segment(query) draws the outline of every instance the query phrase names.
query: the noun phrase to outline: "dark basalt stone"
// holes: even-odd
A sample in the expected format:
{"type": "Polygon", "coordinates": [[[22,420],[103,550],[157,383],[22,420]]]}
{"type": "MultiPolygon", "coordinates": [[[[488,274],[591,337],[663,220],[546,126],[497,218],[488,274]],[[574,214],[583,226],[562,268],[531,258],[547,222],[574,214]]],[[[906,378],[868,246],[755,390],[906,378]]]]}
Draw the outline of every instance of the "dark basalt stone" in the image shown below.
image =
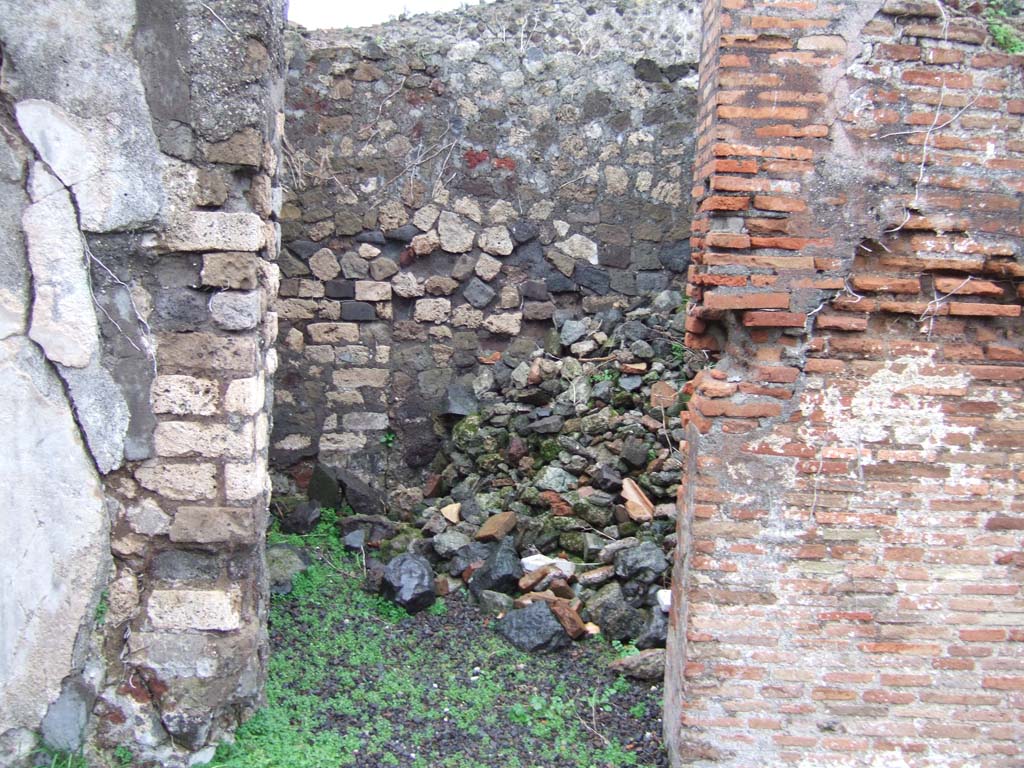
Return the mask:
{"type": "Polygon", "coordinates": [[[309,501],[300,504],[281,518],[279,524],[280,529],[283,533],[303,535],[307,534],[315,528],[321,517],[321,505],[315,501],[309,501]]]}
{"type": "Polygon", "coordinates": [[[325,296],[332,299],[354,299],[354,282],[349,280],[332,280],[324,282],[325,296]]]}
{"type": "Polygon", "coordinates": [[[529,652],[553,652],[571,645],[571,640],[545,601],[537,601],[524,608],[510,611],[498,621],[496,627],[499,633],[518,649],[529,652]]]}
{"type": "Polygon", "coordinates": [[[371,244],[377,246],[384,246],[386,243],[386,239],[383,233],[377,230],[370,230],[359,233],[355,237],[356,242],[371,244]]]}
{"type": "Polygon", "coordinates": [[[300,240],[294,240],[286,244],[286,248],[296,257],[307,262],[309,258],[323,247],[321,244],[308,240],[302,239],[300,240]]]}
{"type": "Polygon", "coordinates": [[[372,321],[376,319],[376,312],[373,305],[369,303],[354,301],[343,301],[341,307],[341,319],[347,321],[363,322],[368,321],[372,321]]]}
{"type": "Polygon", "coordinates": [[[381,582],[381,593],[411,613],[426,609],[435,602],[434,577],[432,567],[428,560],[420,555],[407,553],[397,556],[386,565],[381,582]]]}
{"type": "Polygon", "coordinates": [[[483,590],[489,590],[498,592],[511,593],[518,589],[518,580],[523,574],[519,556],[512,538],[508,537],[501,540],[496,548],[489,554],[482,567],[475,572],[469,582],[470,591],[476,596],[483,590]]]}

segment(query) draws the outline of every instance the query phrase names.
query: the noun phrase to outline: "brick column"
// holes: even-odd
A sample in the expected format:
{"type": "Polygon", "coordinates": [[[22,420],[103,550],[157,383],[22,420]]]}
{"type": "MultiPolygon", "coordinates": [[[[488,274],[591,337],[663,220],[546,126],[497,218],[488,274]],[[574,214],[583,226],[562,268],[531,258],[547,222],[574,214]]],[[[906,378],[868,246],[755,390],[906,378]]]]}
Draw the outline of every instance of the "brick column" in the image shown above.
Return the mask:
{"type": "Polygon", "coordinates": [[[1021,60],[990,49],[984,25],[934,2],[791,2],[724,0],[707,3],[690,297],[689,344],[719,360],[695,379],[687,416],[690,438],[668,677],[666,732],[674,764],[750,765],[935,765],[954,756],[972,765],[1010,765],[1023,739],[1018,692],[1024,685],[1019,616],[1024,499],[1020,493],[1023,357],[1021,329],[1021,60]]]}

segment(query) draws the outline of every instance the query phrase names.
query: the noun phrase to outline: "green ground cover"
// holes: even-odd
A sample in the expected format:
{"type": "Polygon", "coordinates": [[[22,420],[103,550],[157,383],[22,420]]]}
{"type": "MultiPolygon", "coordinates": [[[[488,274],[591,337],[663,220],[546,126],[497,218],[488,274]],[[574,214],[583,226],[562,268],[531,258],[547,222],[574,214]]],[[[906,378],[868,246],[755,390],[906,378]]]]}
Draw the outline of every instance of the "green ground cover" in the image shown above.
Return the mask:
{"type": "Polygon", "coordinates": [[[363,589],[360,559],[344,551],[336,533],[334,514],[327,514],[315,532],[303,538],[272,534],[271,542],[290,542],[316,552],[313,566],[295,578],[293,592],[272,598],[270,623],[273,651],[270,661],[266,706],[238,730],[235,743],[222,745],[208,768],[318,768],[396,766],[415,768],[546,768],[550,766],[586,768],[664,765],[659,742],[660,686],[639,685],[608,675],[603,666],[616,652],[598,639],[553,656],[530,656],[516,650],[485,625],[485,618],[455,596],[416,616],[363,589]]]}

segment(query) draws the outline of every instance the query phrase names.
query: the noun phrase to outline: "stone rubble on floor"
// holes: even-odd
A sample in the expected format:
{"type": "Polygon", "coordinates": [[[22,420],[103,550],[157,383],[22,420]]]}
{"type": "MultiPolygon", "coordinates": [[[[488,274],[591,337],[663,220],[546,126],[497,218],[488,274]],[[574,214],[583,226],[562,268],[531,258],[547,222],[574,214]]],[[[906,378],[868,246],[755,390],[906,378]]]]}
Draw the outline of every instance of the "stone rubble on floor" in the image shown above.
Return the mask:
{"type": "MultiPolygon", "coordinates": [[[[598,633],[645,649],[665,646],[678,485],[681,468],[677,448],[683,432],[673,427],[688,397],[687,383],[704,365],[704,359],[686,352],[677,340],[683,332],[685,301],[679,293],[666,291],[649,300],[580,320],[556,316],[547,348],[513,344],[487,365],[475,385],[482,404],[474,412],[452,420],[443,446],[444,470],[428,479],[424,500],[405,521],[389,520],[382,511],[340,518],[343,535],[362,530],[357,546],[367,554],[373,582],[389,595],[399,595],[401,579],[388,577],[427,563],[437,575],[429,597],[465,586],[485,613],[499,615],[498,631],[523,650],[556,650],[565,642],[598,633]],[[593,341],[590,356],[562,356],[564,342],[593,341]]],[[[318,467],[308,493],[323,504],[363,509],[368,489],[336,479],[338,473],[318,467]]],[[[286,526],[308,511],[310,502],[297,506],[285,499],[280,503],[286,526]]],[[[413,612],[431,604],[425,595],[420,600],[395,599],[413,612]]],[[[426,582],[421,573],[413,580],[426,593],[426,582]]]]}

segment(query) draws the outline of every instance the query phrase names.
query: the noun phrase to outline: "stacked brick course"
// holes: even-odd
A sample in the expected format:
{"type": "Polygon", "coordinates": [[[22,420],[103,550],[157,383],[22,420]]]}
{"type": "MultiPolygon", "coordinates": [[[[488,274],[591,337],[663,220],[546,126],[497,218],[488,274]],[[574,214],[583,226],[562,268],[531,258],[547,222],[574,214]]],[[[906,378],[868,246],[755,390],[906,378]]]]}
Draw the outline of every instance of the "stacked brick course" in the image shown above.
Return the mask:
{"type": "Polygon", "coordinates": [[[1024,422],[1022,304],[1022,60],[988,48],[984,25],[932,0],[860,2],[717,0],[705,4],[690,292],[689,343],[721,358],[693,382],[685,490],[678,562],[665,729],[675,764],[1019,766],[1024,733],[1024,632],[1021,591],[1024,502],[1020,489],[1024,422]]]}

